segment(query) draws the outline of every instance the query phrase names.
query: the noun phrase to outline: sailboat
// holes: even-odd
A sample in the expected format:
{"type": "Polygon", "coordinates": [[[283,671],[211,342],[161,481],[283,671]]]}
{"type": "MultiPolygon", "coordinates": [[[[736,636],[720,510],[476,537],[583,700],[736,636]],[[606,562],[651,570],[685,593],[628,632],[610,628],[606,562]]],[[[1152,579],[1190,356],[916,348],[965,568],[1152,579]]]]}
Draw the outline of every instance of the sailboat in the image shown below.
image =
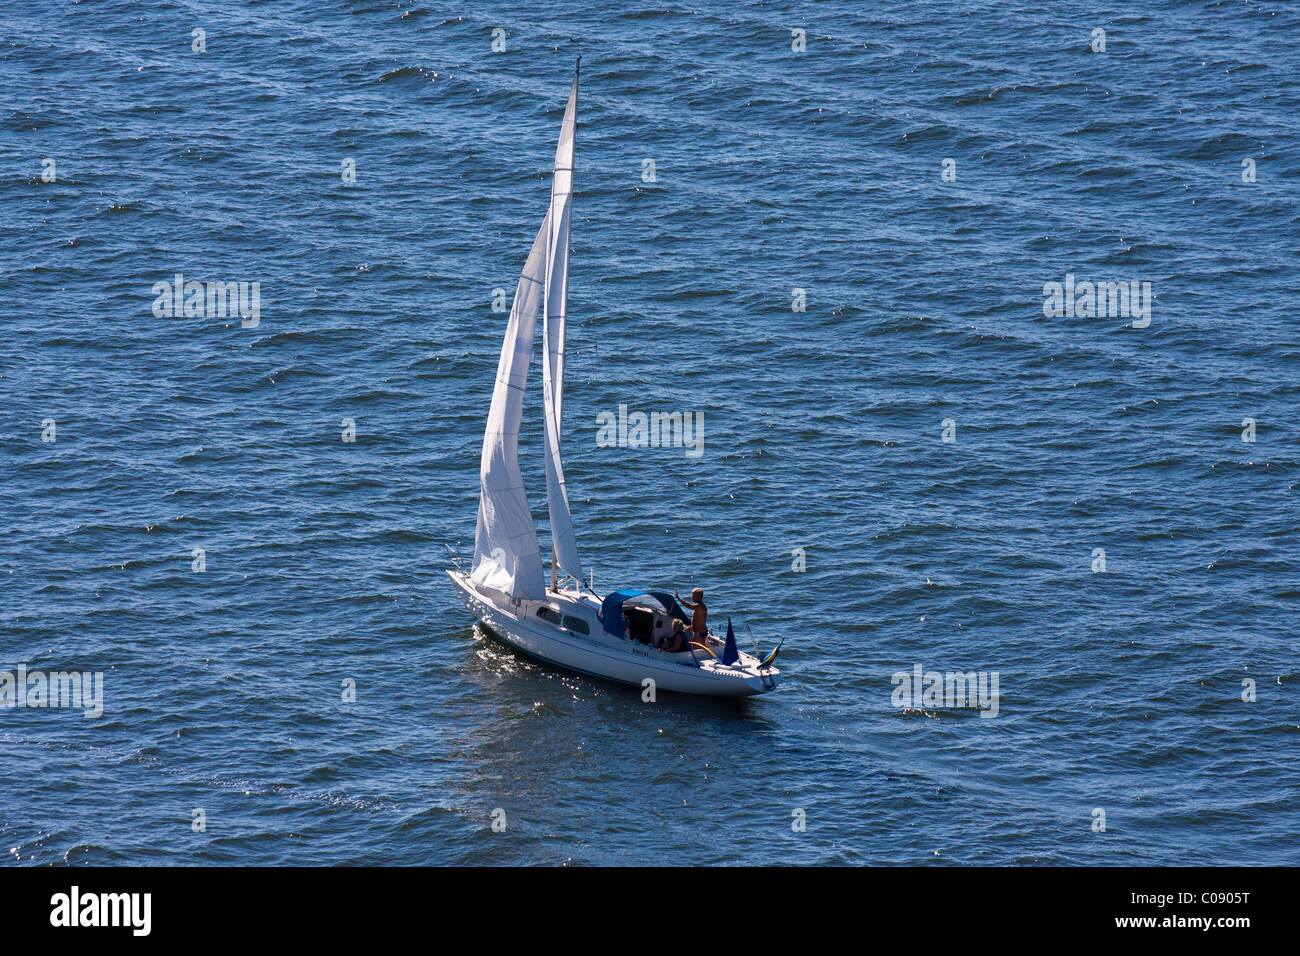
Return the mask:
{"type": "Polygon", "coordinates": [[[624,587],[600,597],[583,578],[562,463],[561,434],[567,292],[578,78],[576,65],[555,158],[548,210],[525,263],[507,323],[482,447],[479,506],[472,566],[447,569],[458,596],[485,631],[532,658],[576,672],[636,686],[696,694],[739,697],[763,693],[777,687],[780,673],[774,662],[780,646],[761,659],[738,650],[730,620],[725,638],[691,632],[685,609],[669,591],[624,587]],[[544,574],[537,531],[527,499],[519,462],[518,438],[539,310],[541,315],[545,466],[551,542],[549,585],[544,574]]]}

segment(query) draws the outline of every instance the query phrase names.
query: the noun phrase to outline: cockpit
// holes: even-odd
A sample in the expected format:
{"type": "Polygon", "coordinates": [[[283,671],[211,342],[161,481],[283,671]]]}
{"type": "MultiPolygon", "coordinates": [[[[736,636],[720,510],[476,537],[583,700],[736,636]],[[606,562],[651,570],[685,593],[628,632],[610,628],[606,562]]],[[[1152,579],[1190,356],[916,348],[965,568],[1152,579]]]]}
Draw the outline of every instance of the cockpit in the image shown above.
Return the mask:
{"type": "Polygon", "coordinates": [[[599,618],[608,633],[649,646],[667,649],[676,645],[685,650],[686,641],[683,629],[689,626],[689,617],[671,593],[660,591],[645,591],[629,588],[614,592],[603,599],[599,618]],[[674,639],[674,632],[680,632],[680,638],[674,639]]]}
{"type": "Polygon", "coordinates": [[[673,629],[673,618],[671,613],[660,601],[649,595],[641,595],[634,599],[624,602],[622,612],[629,637],[647,645],[657,645],[672,635],[673,629]]]}

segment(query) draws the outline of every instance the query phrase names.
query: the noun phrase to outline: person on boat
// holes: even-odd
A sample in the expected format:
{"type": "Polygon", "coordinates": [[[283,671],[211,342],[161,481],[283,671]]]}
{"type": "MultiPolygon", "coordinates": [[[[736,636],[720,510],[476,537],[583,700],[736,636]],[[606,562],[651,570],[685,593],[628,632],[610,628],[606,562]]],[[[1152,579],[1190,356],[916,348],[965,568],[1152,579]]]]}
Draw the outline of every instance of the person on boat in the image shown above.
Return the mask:
{"type": "Polygon", "coordinates": [[[685,601],[674,589],[674,595],[683,606],[692,612],[692,618],[688,638],[701,644],[705,643],[708,634],[707,623],[707,607],[704,602],[704,593],[702,589],[697,587],[691,591],[692,601],[685,601]]]}
{"type": "Polygon", "coordinates": [[[680,621],[674,619],[671,634],[661,639],[659,643],[659,651],[669,653],[678,653],[687,650],[687,640],[680,621]]]}

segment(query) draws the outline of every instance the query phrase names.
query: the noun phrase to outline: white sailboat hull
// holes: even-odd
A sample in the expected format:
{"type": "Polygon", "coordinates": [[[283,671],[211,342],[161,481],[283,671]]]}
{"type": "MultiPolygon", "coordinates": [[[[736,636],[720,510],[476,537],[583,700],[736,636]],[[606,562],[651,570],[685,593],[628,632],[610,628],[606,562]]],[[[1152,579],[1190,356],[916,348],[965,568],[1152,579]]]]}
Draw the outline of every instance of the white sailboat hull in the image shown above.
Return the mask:
{"type": "MultiPolygon", "coordinates": [[[[726,667],[706,653],[668,654],[593,626],[586,635],[551,625],[532,616],[532,611],[539,602],[514,602],[497,593],[479,589],[464,572],[449,570],[448,574],[460,598],[471,614],[498,639],[531,657],[576,672],[644,688],[646,679],[654,680],[655,689],[710,696],[747,697],[776,688],[780,673],[774,666],[759,670],[757,658],[742,653],[739,661],[726,667]]],[[[581,601],[564,592],[552,592],[547,602],[577,616],[588,610],[581,601]]]]}

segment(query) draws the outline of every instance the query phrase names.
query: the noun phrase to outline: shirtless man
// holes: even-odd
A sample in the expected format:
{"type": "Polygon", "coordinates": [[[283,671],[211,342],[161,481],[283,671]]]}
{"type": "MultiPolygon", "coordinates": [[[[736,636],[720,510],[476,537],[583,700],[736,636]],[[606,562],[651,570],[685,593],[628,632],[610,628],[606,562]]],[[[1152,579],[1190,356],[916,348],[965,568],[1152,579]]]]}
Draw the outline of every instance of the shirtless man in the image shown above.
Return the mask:
{"type": "Polygon", "coordinates": [[[700,643],[704,643],[707,636],[707,606],[703,603],[704,593],[701,588],[696,588],[691,591],[692,602],[685,601],[675,589],[673,594],[684,607],[692,612],[692,619],[690,627],[690,636],[700,643]]]}

